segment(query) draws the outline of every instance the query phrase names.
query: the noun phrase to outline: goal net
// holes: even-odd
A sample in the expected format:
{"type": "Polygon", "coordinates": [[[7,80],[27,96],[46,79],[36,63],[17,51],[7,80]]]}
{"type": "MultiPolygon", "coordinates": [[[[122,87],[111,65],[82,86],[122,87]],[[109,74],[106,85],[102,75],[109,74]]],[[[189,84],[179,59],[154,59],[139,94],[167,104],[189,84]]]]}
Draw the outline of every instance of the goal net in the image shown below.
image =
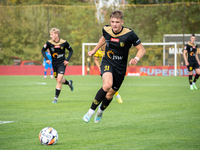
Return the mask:
{"type": "MultiPolygon", "coordinates": [[[[137,66],[172,66],[174,70],[173,71],[173,75],[175,76],[179,75],[179,68],[176,67],[183,65],[181,61],[183,61],[179,58],[179,54],[178,56],[180,50],[183,50],[183,47],[177,47],[177,43],[173,42],[169,42],[171,43],[142,43],[146,51],[145,55],[144,55],[138,63],[137,66]]],[[[87,52],[92,50],[97,44],[98,43],[82,43],[82,75],[89,75],[94,74],[98,72],[98,68],[95,65],[94,61],[94,57],[89,57],[87,54],[87,52]]],[[[136,56],[137,50],[136,48],[132,47],[129,52],[129,57],[128,61],[136,56]]]]}

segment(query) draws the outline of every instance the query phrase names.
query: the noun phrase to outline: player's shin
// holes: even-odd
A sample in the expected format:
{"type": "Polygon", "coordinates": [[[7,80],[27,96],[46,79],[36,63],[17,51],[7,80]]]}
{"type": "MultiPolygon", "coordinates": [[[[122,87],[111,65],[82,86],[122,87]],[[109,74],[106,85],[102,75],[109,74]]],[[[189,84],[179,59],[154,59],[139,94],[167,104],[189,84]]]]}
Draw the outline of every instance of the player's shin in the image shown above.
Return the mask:
{"type": "Polygon", "coordinates": [[[92,101],[91,109],[95,110],[105,97],[107,93],[108,92],[106,92],[101,88],[97,93],[93,102],[92,101]]]}
{"type": "Polygon", "coordinates": [[[105,97],[102,102],[100,109],[103,111],[108,107],[113,98],[112,99],[108,99],[105,97]]]}
{"type": "Polygon", "coordinates": [[[192,84],[192,79],[193,75],[189,75],[189,82],[191,86],[192,84]]]}
{"type": "Polygon", "coordinates": [[[57,88],[56,87],[55,96],[57,99],[60,93],[61,89],[57,88]]]}
{"type": "Polygon", "coordinates": [[[195,84],[198,79],[199,77],[199,74],[196,74],[194,80],[193,81],[195,84]]]}
{"type": "Polygon", "coordinates": [[[63,77],[63,82],[64,80],[63,84],[65,84],[69,85],[69,82],[65,79],[63,77]]]}

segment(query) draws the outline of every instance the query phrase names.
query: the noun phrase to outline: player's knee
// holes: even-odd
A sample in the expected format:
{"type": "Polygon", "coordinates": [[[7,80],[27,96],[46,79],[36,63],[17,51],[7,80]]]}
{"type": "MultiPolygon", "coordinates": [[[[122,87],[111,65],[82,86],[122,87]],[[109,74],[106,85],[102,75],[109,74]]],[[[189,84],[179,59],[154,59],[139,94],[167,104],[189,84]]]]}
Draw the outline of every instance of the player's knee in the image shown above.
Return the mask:
{"type": "Polygon", "coordinates": [[[104,83],[106,84],[103,84],[103,87],[104,91],[109,91],[111,88],[112,84],[108,83],[104,83]]]}
{"type": "Polygon", "coordinates": [[[193,75],[193,74],[192,70],[190,73],[189,71],[189,75],[193,75]]]}
{"type": "Polygon", "coordinates": [[[196,71],[196,74],[200,75],[200,69],[196,71]]]}
{"type": "Polygon", "coordinates": [[[56,81],[57,79],[57,83],[62,83],[62,78],[57,78],[56,81]]]}

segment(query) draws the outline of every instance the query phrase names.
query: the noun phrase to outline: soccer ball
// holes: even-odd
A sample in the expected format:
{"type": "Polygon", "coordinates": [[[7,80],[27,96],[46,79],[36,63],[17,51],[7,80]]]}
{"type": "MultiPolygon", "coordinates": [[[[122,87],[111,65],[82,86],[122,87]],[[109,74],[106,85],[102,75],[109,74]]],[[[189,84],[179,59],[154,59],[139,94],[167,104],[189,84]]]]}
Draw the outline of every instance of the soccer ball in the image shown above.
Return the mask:
{"type": "Polygon", "coordinates": [[[39,134],[39,139],[41,143],[41,144],[46,145],[53,145],[57,142],[58,138],[58,134],[56,130],[54,128],[50,127],[45,127],[47,128],[42,129],[39,134]]]}

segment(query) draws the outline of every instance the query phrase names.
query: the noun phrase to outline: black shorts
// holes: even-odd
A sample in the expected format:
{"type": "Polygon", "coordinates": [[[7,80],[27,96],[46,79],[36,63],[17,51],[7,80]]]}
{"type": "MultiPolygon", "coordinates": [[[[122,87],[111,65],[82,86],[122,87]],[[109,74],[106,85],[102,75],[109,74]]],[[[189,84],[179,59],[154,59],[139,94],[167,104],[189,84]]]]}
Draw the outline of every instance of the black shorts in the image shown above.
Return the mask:
{"type": "Polygon", "coordinates": [[[116,91],[118,91],[124,79],[125,75],[125,73],[121,74],[123,73],[120,72],[115,68],[111,65],[110,65],[107,63],[101,63],[101,76],[106,72],[111,72],[113,76],[113,82],[112,89],[116,91]]]}
{"type": "Polygon", "coordinates": [[[189,71],[193,71],[193,69],[199,68],[199,64],[196,62],[189,62],[189,66],[187,66],[188,70],[189,71]]]}
{"type": "Polygon", "coordinates": [[[64,74],[65,72],[66,66],[63,65],[65,64],[59,64],[61,65],[53,66],[54,76],[56,79],[57,77],[57,75],[60,74],[64,74]]]}

